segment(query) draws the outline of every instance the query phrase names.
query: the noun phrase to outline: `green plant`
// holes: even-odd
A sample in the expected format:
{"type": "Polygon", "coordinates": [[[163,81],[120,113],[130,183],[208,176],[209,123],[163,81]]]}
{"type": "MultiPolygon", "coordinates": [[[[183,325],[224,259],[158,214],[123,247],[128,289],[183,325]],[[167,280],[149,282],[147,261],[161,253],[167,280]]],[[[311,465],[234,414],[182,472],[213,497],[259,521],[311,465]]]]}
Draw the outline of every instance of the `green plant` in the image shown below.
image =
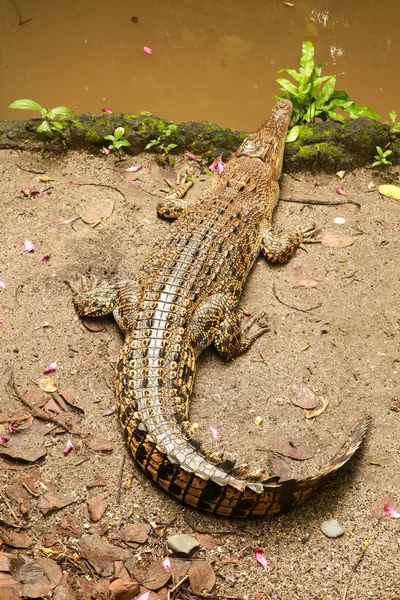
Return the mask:
{"type": "Polygon", "coordinates": [[[314,47],[311,41],[303,41],[299,71],[292,69],[282,69],[277,73],[286,72],[294,79],[295,83],[285,78],[278,78],[277,82],[281,85],[279,98],[286,98],[291,100],[293,104],[293,113],[294,125],[306,122],[314,122],[316,117],[324,121],[328,119],[344,122],[345,118],[342,114],[336,112],[337,107],[347,112],[350,118],[366,117],[375,118],[381,118],[367,107],[360,106],[351,101],[347,93],[343,91],[335,91],[336,75],[321,76],[322,64],[314,65],[314,47]]]}
{"type": "Polygon", "coordinates": [[[374,156],[375,160],[375,161],[372,165],[372,167],[387,165],[392,165],[391,161],[387,160],[387,157],[391,155],[393,151],[389,149],[385,150],[378,146],[376,146],[377,153],[378,154],[374,156]]]}
{"type": "Polygon", "coordinates": [[[392,132],[396,133],[400,131],[400,122],[396,122],[397,114],[398,113],[394,110],[389,113],[389,116],[392,124],[391,125],[391,132],[392,132]]]}
{"type": "Polygon", "coordinates": [[[171,142],[167,144],[168,139],[177,129],[177,125],[171,123],[163,130],[157,138],[153,139],[146,145],[145,149],[147,150],[153,147],[158,151],[166,155],[172,150],[177,147],[177,144],[171,142]]]}
{"type": "Polygon", "coordinates": [[[111,144],[109,144],[108,149],[111,150],[115,149],[119,151],[122,146],[127,147],[131,145],[128,140],[124,139],[125,131],[124,127],[119,127],[115,129],[114,134],[109,134],[104,136],[104,139],[111,141],[111,144]]]}
{"type": "Polygon", "coordinates": [[[33,100],[27,99],[20,99],[11,103],[8,108],[18,109],[40,111],[43,120],[37,128],[37,133],[42,134],[50,138],[52,137],[53,133],[58,133],[62,135],[64,129],[67,123],[62,119],[71,119],[73,116],[73,111],[64,106],[59,106],[52,109],[48,109],[43,107],[33,100]]]}

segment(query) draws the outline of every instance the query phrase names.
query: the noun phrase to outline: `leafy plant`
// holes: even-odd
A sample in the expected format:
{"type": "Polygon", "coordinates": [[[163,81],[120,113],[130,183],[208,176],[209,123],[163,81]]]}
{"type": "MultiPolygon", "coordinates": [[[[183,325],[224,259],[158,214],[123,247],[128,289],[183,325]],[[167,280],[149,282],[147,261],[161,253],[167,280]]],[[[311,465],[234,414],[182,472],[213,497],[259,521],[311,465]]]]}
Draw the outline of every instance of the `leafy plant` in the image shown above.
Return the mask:
{"type": "Polygon", "coordinates": [[[177,144],[171,142],[167,144],[168,139],[177,129],[177,125],[171,123],[163,130],[157,138],[153,139],[146,145],[145,149],[147,150],[153,147],[158,151],[166,155],[172,150],[177,147],[177,144]]]}
{"type": "Polygon", "coordinates": [[[119,127],[115,129],[114,134],[109,134],[104,136],[104,139],[111,141],[111,144],[109,144],[108,149],[111,150],[115,149],[119,151],[121,147],[126,147],[131,145],[129,141],[124,138],[125,134],[125,130],[124,127],[119,127]]]}
{"type": "Polygon", "coordinates": [[[294,79],[295,83],[285,78],[276,79],[280,86],[280,98],[286,98],[291,100],[293,104],[293,113],[294,125],[306,122],[314,122],[317,117],[324,121],[330,119],[341,122],[345,122],[345,117],[335,110],[339,108],[348,113],[350,118],[366,117],[379,118],[380,116],[372,111],[367,107],[360,106],[351,101],[347,93],[343,91],[335,91],[336,75],[321,76],[322,64],[314,65],[314,47],[311,41],[303,41],[299,71],[292,69],[282,69],[277,73],[286,72],[294,79]]]}
{"type": "Polygon", "coordinates": [[[37,128],[37,133],[46,135],[47,137],[51,138],[54,132],[61,134],[67,123],[62,119],[69,119],[73,117],[73,112],[68,108],[64,106],[59,106],[52,109],[48,109],[43,107],[35,101],[28,99],[20,99],[11,103],[8,108],[39,111],[43,119],[37,128]]]}
{"type": "Polygon", "coordinates": [[[375,160],[375,161],[372,165],[372,167],[387,165],[391,165],[392,163],[386,158],[392,154],[392,150],[389,149],[385,150],[378,146],[376,146],[377,153],[378,154],[374,156],[375,160]]]}
{"type": "Polygon", "coordinates": [[[397,116],[397,112],[394,110],[389,113],[389,116],[392,124],[391,127],[391,131],[395,133],[399,132],[400,130],[400,123],[396,121],[397,116]]]}

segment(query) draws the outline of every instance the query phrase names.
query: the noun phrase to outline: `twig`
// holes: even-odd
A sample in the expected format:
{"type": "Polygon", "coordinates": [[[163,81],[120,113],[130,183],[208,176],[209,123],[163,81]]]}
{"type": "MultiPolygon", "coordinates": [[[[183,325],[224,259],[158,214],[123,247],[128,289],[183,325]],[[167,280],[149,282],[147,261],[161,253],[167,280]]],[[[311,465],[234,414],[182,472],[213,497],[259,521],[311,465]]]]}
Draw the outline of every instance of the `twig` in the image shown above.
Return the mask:
{"type": "Polygon", "coordinates": [[[214,594],[202,593],[198,592],[196,593],[192,592],[191,595],[195,597],[205,598],[217,600],[219,599],[234,600],[243,600],[245,599],[241,596],[231,596],[224,594],[218,595],[220,594],[214,594]]]}
{"type": "Polygon", "coordinates": [[[20,169],[20,170],[31,173],[36,174],[45,174],[45,170],[41,170],[27,169],[23,167],[22,167],[18,164],[15,165],[20,169]]]}
{"type": "Polygon", "coordinates": [[[92,457],[87,457],[85,458],[84,458],[75,464],[75,467],[79,466],[88,461],[92,457]]]}
{"type": "Polygon", "coordinates": [[[324,303],[320,303],[314,306],[304,309],[297,307],[291,305],[281,300],[277,295],[275,286],[275,282],[273,282],[272,289],[274,295],[277,300],[283,305],[290,308],[300,312],[308,312],[315,309],[320,308],[323,304],[324,303]]]}
{"type": "Polygon", "coordinates": [[[150,192],[142,187],[141,185],[140,188],[144,193],[145,193],[152,196],[160,198],[161,197],[163,197],[159,194],[158,194],[150,192]]]}
{"type": "Polygon", "coordinates": [[[17,523],[19,523],[19,521],[16,515],[8,501],[5,496],[5,495],[0,494],[0,496],[1,500],[5,503],[8,509],[17,523]]]}
{"type": "Polygon", "coordinates": [[[41,496],[41,493],[36,493],[28,487],[28,485],[23,482],[21,482],[22,485],[33,497],[38,498],[41,496]]]}
{"type": "Polygon", "coordinates": [[[32,18],[26,19],[27,20],[22,20],[22,17],[18,7],[15,1],[16,0],[11,0],[11,1],[14,6],[19,18],[19,24],[20,26],[32,20],[32,18]]]}
{"type": "Polygon", "coordinates": [[[188,580],[189,576],[190,575],[187,575],[181,579],[174,587],[169,590],[168,589],[167,600],[170,600],[171,596],[171,594],[175,592],[184,582],[188,580]]]}
{"type": "Polygon", "coordinates": [[[117,498],[117,503],[120,504],[121,498],[122,481],[123,477],[123,472],[125,464],[126,458],[126,454],[124,454],[122,460],[119,475],[118,481],[117,498]]]}
{"type": "MultiPolygon", "coordinates": [[[[348,583],[346,584],[343,595],[342,600],[346,600],[347,597],[347,593],[350,587],[353,576],[361,563],[364,557],[366,552],[370,546],[370,543],[367,543],[364,547],[357,561],[352,568],[348,583]]],[[[376,536],[373,538],[376,539],[376,536]]]]}
{"type": "Polygon", "coordinates": [[[103,187],[111,189],[118,192],[124,199],[126,202],[126,197],[122,191],[118,188],[114,186],[108,184],[90,183],[86,183],[70,182],[74,185],[81,186],[92,186],[103,187]]]}
{"type": "Polygon", "coordinates": [[[13,418],[11,417],[7,419],[0,419],[0,424],[9,423],[7,422],[15,423],[27,420],[32,416],[30,414],[22,417],[17,417],[13,418]]]}
{"type": "Polygon", "coordinates": [[[285,202],[305,204],[313,205],[336,206],[344,205],[348,204],[352,204],[360,208],[362,208],[360,204],[354,201],[348,200],[344,202],[342,201],[327,201],[321,200],[305,199],[283,198],[279,198],[279,202],[285,202]]]}

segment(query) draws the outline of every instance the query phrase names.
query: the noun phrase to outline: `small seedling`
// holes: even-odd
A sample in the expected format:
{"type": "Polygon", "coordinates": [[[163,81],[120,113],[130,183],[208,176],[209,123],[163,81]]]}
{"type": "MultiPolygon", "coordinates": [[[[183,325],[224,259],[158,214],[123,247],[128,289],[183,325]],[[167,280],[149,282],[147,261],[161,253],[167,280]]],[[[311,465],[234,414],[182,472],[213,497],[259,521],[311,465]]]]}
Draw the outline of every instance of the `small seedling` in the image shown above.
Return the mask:
{"type": "Polygon", "coordinates": [[[177,129],[177,125],[171,123],[163,130],[157,138],[153,139],[146,145],[145,149],[147,150],[153,147],[157,151],[165,155],[168,155],[170,151],[177,147],[177,144],[173,143],[172,142],[168,144],[166,143],[168,139],[177,129]]]}
{"type": "Polygon", "coordinates": [[[385,150],[378,146],[376,146],[377,153],[378,154],[374,156],[375,160],[375,161],[372,165],[372,167],[388,165],[392,165],[391,161],[387,160],[387,157],[391,155],[393,151],[389,149],[385,150]]]}
{"type": "MultiPolygon", "coordinates": [[[[292,77],[295,83],[285,78],[276,79],[281,87],[279,98],[287,98],[293,102],[293,117],[294,125],[310,122],[314,122],[317,117],[324,121],[328,119],[344,122],[346,118],[341,114],[336,112],[337,107],[347,113],[351,119],[362,117],[379,118],[379,116],[368,108],[360,106],[351,101],[347,93],[343,91],[335,91],[336,75],[326,76],[321,76],[322,64],[314,65],[314,47],[311,41],[303,41],[299,71],[292,69],[281,69],[278,73],[285,71],[292,77]]],[[[288,141],[294,141],[294,134],[288,141]]]]}
{"type": "Polygon", "coordinates": [[[119,127],[115,129],[114,134],[109,134],[104,136],[104,139],[111,141],[111,144],[109,144],[108,149],[111,150],[115,149],[119,152],[121,147],[127,147],[131,145],[129,141],[124,138],[125,134],[125,130],[124,127],[119,127]]]}
{"type": "Polygon", "coordinates": [[[391,125],[391,132],[392,132],[396,133],[400,131],[400,122],[396,122],[397,114],[398,113],[394,110],[389,113],[389,116],[392,124],[391,125]]]}
{"type": "Polygon", "coordinates": [[[52,109],[48,109],[43,107],[35,101],[28,99],[19,99],[10,104],[8,108],[39,111],[43,119],[37,128],[37,133],[42,134],[50,138],[52,137],[54,133],[63,134],[63,130],[67,123],[62,119],[71,119],[73,116],[73,111],[64,106],[59,106],[52,109]]]}

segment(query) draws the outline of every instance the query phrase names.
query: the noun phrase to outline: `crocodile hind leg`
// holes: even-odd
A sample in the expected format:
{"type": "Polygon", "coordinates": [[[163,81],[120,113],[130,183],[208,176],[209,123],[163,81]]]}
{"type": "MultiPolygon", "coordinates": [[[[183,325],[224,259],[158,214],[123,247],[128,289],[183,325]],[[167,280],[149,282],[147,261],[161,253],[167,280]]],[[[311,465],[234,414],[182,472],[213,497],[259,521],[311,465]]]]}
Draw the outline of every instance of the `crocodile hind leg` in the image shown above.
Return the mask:
{"type": "Polygon", "coordinates": [[[183,198],[188,190],[192,187],[193,183],[191,180],[188,180],[188,175],[186,171],[178,173],[175,185],[171,187],[170,191],[166,195],[163,200],[161,200],[157,206],[157,212],[158,216],[169,219],[176,218],[185,213],[191,208],[193,202],[183,198]]]}
{"type": "Polygon", "coordinates": [[[261,248],[262,252],[269,262],[279,264],[284,264],[293,256],[298,248],[304,243],[315,243],[318,241],[311,239],[316,230],[316,227],[310,227],[298,232],[292,234],[280,235],[278,234],[270,227],[261,226],[260,231],[262,237],[261,248]]]}
{"type": "Polygon", "coordinates": [[[262,327],[257,331],[250,335],[246,335],[256,319],[251,319],[249,323],[243,326],[236,309],[236,300],[227,294],[217,294],[206,300],[196,311],[188,331],[192,345],[198,352],[213,342],[219,353],[226,359],[232,359],[239,355],[248,349],[254,341],[268,330],[268,327],[262,327]]]}
{"type": "Polygon", "coordinates": [[[136,282],[131,280],[118,282],[113,284],[103,281],[99,283],[94,279],[92,284],[88,282],[85,277],[82,277],[80,289],[67,280],[64,282],[69,286],[73,293],[73,300],[76,311],[80,317],[86,316],[97,317],[106,315],[112,313],[121,330],[126,334],[130,329],[136,318],[139,286],[136,282]]]}

